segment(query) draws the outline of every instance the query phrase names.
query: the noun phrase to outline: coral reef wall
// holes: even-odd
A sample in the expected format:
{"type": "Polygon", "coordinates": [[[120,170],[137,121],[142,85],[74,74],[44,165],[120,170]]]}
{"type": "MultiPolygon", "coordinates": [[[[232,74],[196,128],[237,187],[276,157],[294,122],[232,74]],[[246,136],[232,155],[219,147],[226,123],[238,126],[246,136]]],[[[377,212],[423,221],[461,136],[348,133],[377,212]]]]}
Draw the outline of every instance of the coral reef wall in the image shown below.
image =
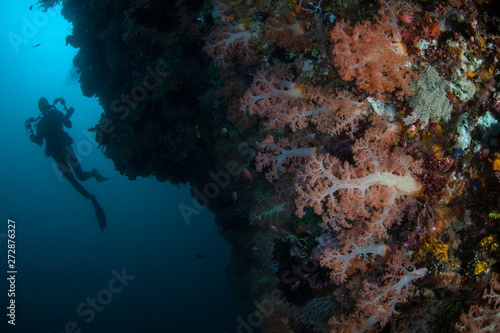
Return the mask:
{"type": "MultiPolygon", "coordinates": [[[[264,332],[348,332],[381,331],[410,332],[499,331],[500,151],[498,139],[500,134],[500,9],[497,1],[284,0],[280,1],[178,0],[173,3],[157,0],[75,0],[64,3],[62,14],[75,26],[67,42],[80,50],[73,61],[79,70],[82,94],[98,97],[103,110],[99,123],[91,129],[105,156],[113,160],[116,169],[129,178],[154,176],[160,181],[190,184],[194,202],[179,208],[187,222],[206,206],[215,213],[221,233],[233,247],[232,261],[226,270],[236,294],[257,307],[247,321],[234,324],[264,332]]],[[[58,1],[41,1],[41,7],[49,7],[58,1]]]]}

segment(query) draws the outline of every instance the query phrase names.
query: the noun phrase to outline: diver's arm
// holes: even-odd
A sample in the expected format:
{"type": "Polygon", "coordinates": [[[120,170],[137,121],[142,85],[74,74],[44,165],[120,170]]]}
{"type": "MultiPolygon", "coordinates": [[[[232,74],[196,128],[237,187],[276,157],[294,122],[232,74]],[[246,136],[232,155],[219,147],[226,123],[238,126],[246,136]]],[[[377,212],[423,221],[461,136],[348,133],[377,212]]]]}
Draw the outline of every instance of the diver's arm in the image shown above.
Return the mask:
{"type": "Polygon", "coordinates": [[[74,113],[74,109],[75,108],[71,107],[70,108],[66,110],[66,114],[64,118],[63,124],[68,128],[71,128],[72,126],[72,124],[70,120],[69,120],[73,113],[74,113]]]}
{"type": "Polygon", "coordinates": [[[63,123],[65,127],[70,128],[72,127],[72,123],[69,119],[65,117],[63,120],[63,123]]]}
{"type": "Polygon", "coordinates": [[[59,119],[65,127],[70,128],[72,127],[72,123],[69,119],[69,118],[71,115],[67,113],[65,116],[61,111],[57,110],[59,119]]]}
{"type": "Polygon", "coordinates": [[[42,146],[43,142],[43,138],[42,136],[38,136],[33,133],[31,133],[30,136],[30,140],[35,143],[39,145],[40,146],[42,146]]]}

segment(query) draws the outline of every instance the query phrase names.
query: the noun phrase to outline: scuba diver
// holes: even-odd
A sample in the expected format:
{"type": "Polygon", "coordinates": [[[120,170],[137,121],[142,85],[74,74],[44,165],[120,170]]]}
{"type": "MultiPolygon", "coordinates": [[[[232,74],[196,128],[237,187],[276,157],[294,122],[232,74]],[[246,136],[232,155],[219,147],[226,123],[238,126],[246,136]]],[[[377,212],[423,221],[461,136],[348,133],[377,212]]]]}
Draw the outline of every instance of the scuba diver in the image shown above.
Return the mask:
{"type": "Polygon", "coordinates": [[[41,97],[38,102],[38,107],[41,113],[36,119],[32,117],[25,121],[26,130],[30,135],[30,140],[42,147],[44,139],[46,144],[45,155],[53,158],[63,175],[80,194],[92,202],[101,231],[106,227],[106,217],[102,208],[94,195],[90,194],[77,180],[74,175],[81,181],[93,177],[99,182],[110,179],[101,176],[95,168],[91,172],[83,171],[76,155],[72,147],[73,139],[63,130],[63,125],[68,128],[73,127],[70,118],[74,111],[74,107],[67,108],[64,98],[56,98],[51,106],[46,98],[41,97]],[[66,116],[54,106],[60,102],[66,112],[66,116]],[[33,122],[36,130],[36,134],[34,134],[32,127],[33,122]]]}

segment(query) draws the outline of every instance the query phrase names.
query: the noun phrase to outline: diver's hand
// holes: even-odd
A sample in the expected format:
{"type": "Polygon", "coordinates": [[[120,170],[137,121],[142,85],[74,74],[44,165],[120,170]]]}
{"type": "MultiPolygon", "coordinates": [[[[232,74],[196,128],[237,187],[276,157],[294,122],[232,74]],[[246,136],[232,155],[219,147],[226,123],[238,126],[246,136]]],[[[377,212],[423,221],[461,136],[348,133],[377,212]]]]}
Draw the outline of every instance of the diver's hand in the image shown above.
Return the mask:
{"type": "Polygon", "coordinates": [[[54,107],[58,102],[62,103],[60,104],[64,106],[63,107],[67,104],[66,103],[64,99],[65,98],[60,97],[58,98],[56,98],[53,103],[54,107]]]}
{"type": "Polygon", "coordinates": [[[34,135],[32,132],[30,135],[30,140],[40,146],[42,146],[43,142],[43,137],[34,135]]]}
{"type": "Polygon", "coordinates": [[[72,127],[72,123],[69,119],[65,118],[64,117],[63,124],[64,126],[68,128],[71,128],[72,127]]]}

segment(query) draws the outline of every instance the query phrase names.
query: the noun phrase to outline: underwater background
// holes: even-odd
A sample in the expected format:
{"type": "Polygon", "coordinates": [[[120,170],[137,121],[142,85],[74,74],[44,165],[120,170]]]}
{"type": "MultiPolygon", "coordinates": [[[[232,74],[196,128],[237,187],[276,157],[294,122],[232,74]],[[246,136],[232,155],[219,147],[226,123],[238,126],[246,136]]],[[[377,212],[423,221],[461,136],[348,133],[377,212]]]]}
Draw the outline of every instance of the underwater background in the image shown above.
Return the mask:
{"type": "Polygon", "coordinates": [[[224,270],[229,261],[230,247],[218,233],[213,214],[205,208],[187,224],[179,212],[178,204],[193,202],[188,188],[142,178],[132,181],[119,174],[91,140],[87,130],[98,121],[101,109],[96,100],[82,96],[72,59],[78,51],[64,42],[72,26],[61,17],[59,6],[48,11],[49,21],[41,20],[37,31],[27,31],[30,41],[14,49],[8,38],[10,32],[23,37],[24,20],[32,21],[37,9],[29,10],[34,1],[17,1],[2,4],[0,80],[2,103],[0,140],[2,148],[0,163],[0,212],[1,293],[1,332],[65,332],[65,325],[73,320],[83,332],[228,332],[236,330],[238,316],[245,316],[250,308],[233,296],[224,270]],[[44,148],[31,143],[24,128],[24,120],[38,115],[37,102],[42,95],[50,101],[61,96],[76,110],[72,117],[73,127],[66,130],[80,146],[74,148],[81,157],[84,172],[95,168],[111,180],[98,184],[93,178],[83,183],[84,187],[98,198],[107,215],[108,225],[103,233],[99,230],[91,203],[77,193],[52,165],[52,160],[44,156],[44,148]],[[6,309],[8,305],[6,275],[8,218],[16,221],[16,327],[7,324],[6,309]],[[89,314],[81,316],[76,313],[77,306],[107,287],[115,271],[121,274],[122,270],[134,278],[92,319],[89,314]],[[206,256],[199,259],[196,254],[206,256]]]}

